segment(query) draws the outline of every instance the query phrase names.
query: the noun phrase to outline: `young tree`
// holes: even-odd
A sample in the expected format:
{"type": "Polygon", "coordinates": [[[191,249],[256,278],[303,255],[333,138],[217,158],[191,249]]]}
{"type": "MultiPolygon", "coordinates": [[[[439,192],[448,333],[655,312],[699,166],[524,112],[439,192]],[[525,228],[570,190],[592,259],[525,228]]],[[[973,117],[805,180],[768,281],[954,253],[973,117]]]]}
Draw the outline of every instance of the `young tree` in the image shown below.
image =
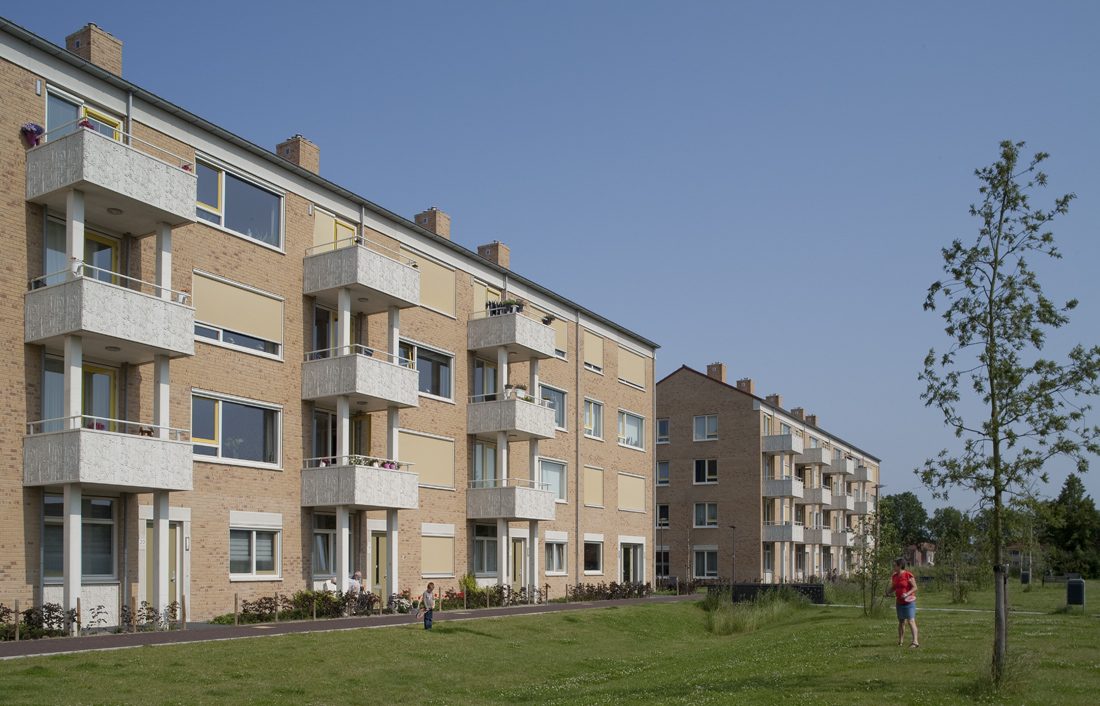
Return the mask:
{"type": "Polygon", "coordinates": [[[970,519],[957,509],[952,507],[944,507],[936,510],[927,525],[932,538],[936,545],[936,563],[939,568],[949,573],[952,591],[952,603],[966,603],[968,590],[967,576],[976,559],[976,553],[972,541],[974,527],[970,519]]]}
{"type": "Polygon", "coordinates": [[[1031,192],[1046,185],[1047,176],[1037,168],[1049,156],[1041,152],[1021,165],[1019,153],[1025,144],[1006,141],[1000,144],[1000,159],[991,166],[976,170],[981,201],[969,209],[979,222],[978,239],[967,246],[957,239],[942,251],[946,278],[930,285],[924,306],[927,311],[941,307],[950,346],[942,354],[930,349],[919,377],[927,385],[921,399],[942,413],[946,424],[964,444],[955,455],[945,449],[916,471],[940,498],[956,485],[974,491],[991,505],[993,519],[990,538],[996,593],[992,676],[997,684],[1003,677],[1007,646],[1006,576],[1003,564],[1002,513],[1007,496],[1027,487],[1036,476],[1045,482],[1044,462],[1056,455],[1072,457],[1079,471],[1088,470],[1088,454],[1098,453],[1097,428],[1086,425],[1085,414],[1089,407],[1081,398],[1097,394],[1100,365],[1100,348],[1075,346],[1061,363],[1040,356],[1047,332],[1065,325],[1076,299],[1059,306],[1045,296],[1037,276],[1028,263],[1028,257],[1061,258],[1048,223],[1067,212],[1073,193],[1056,198],[1050,209],[1037,208],[1030,203],[1031,192]]]}
{"type": "Polygon", "coordinates": [[[888,504],[880,504],[876,512],[866,515],[860,516],[855,526],[855,559],[856,563],[854,574],[860,586],[864,615],[871,615],[881,603],[886,581],[890,574],[893,560],[900,555],[901,546],[897,538],[897,531],[891,508],[888,504]]]}

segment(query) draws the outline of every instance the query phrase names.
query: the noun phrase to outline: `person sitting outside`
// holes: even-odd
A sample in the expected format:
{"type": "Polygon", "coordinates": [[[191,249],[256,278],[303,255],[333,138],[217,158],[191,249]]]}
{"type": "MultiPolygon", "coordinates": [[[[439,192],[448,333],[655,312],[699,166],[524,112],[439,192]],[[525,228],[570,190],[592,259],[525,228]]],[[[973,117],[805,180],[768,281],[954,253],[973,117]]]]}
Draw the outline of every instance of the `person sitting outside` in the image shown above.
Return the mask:
{"type": "Polygon", "coordinates": [[[363,590],[362,583],[362,576],[360,571],[356,571],[347,581],[346,592],[358,594],[363,590]]]}

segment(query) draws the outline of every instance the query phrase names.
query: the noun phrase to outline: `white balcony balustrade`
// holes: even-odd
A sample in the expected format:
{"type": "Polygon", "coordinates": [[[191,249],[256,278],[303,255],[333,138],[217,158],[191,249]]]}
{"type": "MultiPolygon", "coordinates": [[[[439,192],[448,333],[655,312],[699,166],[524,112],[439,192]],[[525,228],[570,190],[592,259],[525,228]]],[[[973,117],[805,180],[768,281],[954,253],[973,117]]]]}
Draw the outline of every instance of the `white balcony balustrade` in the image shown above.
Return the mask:
{"type": "Polygon", "coordinates": [[[493,439],[498,432],[506,432],[511,440],[550,439],[556,435],[555,411],[549,401],[537,399],[527,394],[526,390],[514,389],[505,392],[470,396],[467,408],[467,433],[493,439]]]}
{"type": "Polygon", "coordinates": [[[412,464],[360,455],[306,459],[301,474],[301,503],[303,507],[346,506],[357,509],[416,509],[419,505],[419,477],[412,469],[412,464]]]}
{"type": "Polygon", "coordinates": [[[798,455],[803,453],[803,437],[788,433],[786,434],[776,434],[764,436],[762,444],[764,453],[770,455],[798,455]]]}
{"type": "Polygon", "coordinates": [[[555,519],[556,499],[554,494],[547,485],[524,479],[510,478],[506,480],[492,479],[471,481],[467,490],[467,519],[474,520],[493,519],[551,521],[555,519]]]}
{"type": "Polygon", "coordinates": [[[387,311],[391,306],[400,309],[420,306],[420,272],[415,262],[404,257],[398,251],[367,238],[356,236],[309,248],[304,259],[303,286],[305,294],[315,296],[317,301],[334,309],[338,309],[338,291],[345,287],[351,290],[352,313],[374,314],[387,311]]]}
{"type": "Polygon", "coordinates": [[[476,312],[470,317],[467,328],[468,350],[483,351],[493,350],[503,347],[507,350],[510,362],[524,362],[529,360],[552,358],[555,354],[555,332],[551,326],[524,315],[517,305],[499,305],[482,312],[476,312]]]}
{"type": "Polygon", "coordinates": [[[331,402],[337,397],[345,395],[349,397],[354,410],[369,412],[385,410],[390,407],[403,408],[419,406],[418,387],[418,374],[413,361],[360,345],[354,345],[314,351],[306,354],[302,369],[302,399],[331,402]]]}

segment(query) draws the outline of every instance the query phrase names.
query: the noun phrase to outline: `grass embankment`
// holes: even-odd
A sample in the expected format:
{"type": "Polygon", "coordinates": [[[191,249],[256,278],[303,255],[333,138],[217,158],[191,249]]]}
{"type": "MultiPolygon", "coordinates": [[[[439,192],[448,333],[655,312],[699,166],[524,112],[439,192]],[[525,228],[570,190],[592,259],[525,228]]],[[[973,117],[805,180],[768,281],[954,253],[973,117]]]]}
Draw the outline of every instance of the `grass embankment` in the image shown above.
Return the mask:
{"type": "Polygon", "coordinates": [[[1025,669],[1012,692],[993,695],[978,688],[978,675],[988,656],[992,621],[986,612],[928,612],[920,615],[923,647],[916,651],[895,646],[894,617],[864,618],[858,609],[807,607],[771,617],[751,632],[719,636],[706,630],[707,612],[695,603],[621,607],[524,617],[441,623],[429,634],[413,626],[93,653],[0,662],[0,701],[6,703],[223,703],[304,704],[368,703],[683,703],[755,703],[917,704],[972,703],[975,698],[994,703],[1093,704],[1100,689],[1100,621],[1092,615],[1013,615],[1011,645],[1014,662],[1025,669]]]}

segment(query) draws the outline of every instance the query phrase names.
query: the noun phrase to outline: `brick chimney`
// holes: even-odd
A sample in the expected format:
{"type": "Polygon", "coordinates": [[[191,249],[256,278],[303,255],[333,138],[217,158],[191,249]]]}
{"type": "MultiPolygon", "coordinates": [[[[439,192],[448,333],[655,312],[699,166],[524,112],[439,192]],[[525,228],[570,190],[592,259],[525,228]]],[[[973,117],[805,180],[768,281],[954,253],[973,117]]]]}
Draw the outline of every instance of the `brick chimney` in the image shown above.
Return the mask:
{"type": "Polygon", "coordinates": [[[289,162],[319,175],[319,147],[315,144],[300,134],[296,134],[290,138],[278,144],[276,148],[276,154],[289,162]]]}
{"type": "Polygon", "coordinates": [[[727,369],[725,364],[721,362],[717,362],[707,365],[707,376],[725,383],[727,378],[727,369]]]}
{"type": "Polygon", "coordinates": [[[805,421],[810,425],[816,427],[818,426],[818,419],[817,415],[806,415],[805,421]]]}
{"type": "Polygon", "coordinates": [[[755,388],[754,381],[750,378],[744,378],[737,380],[736,385],[737,389],[752,395],[755,395],[755,388]]]}
{"type": "Polygon", "coordinates": [[[782,398],[780,394],[774,393],[766,396],[767,403],[776,407],[782,408],[782,398]]]}
{"type": "Polygon", "coordinates": [[[498,241],[494,241],[490,243],[477,246],[477,252],[479,256],[504,268],[510,268],[510,249],[504,244],[498,241]]]}
{"type": "Polygon", "coordinates": [[[805,420],[805,412],[804,408],[798,407],[790,409],[792,415],[800,420],[805,420]]]}
{"type": "Polygon", "coordinates": [[[451,239],[450,227],[451,223],[451,219],[449,215],[433,206],[427,210],[415,215],[414,222],[419,226],[449,240],[451,239]]]}
{"type": "Polygon", "coordinates": [[[65,42],[67,50],[105,70],[119,76],[122,76],[122,41],[103,30],[93,23],[89,23],[79,30],[67,36],[65,42]]]}

